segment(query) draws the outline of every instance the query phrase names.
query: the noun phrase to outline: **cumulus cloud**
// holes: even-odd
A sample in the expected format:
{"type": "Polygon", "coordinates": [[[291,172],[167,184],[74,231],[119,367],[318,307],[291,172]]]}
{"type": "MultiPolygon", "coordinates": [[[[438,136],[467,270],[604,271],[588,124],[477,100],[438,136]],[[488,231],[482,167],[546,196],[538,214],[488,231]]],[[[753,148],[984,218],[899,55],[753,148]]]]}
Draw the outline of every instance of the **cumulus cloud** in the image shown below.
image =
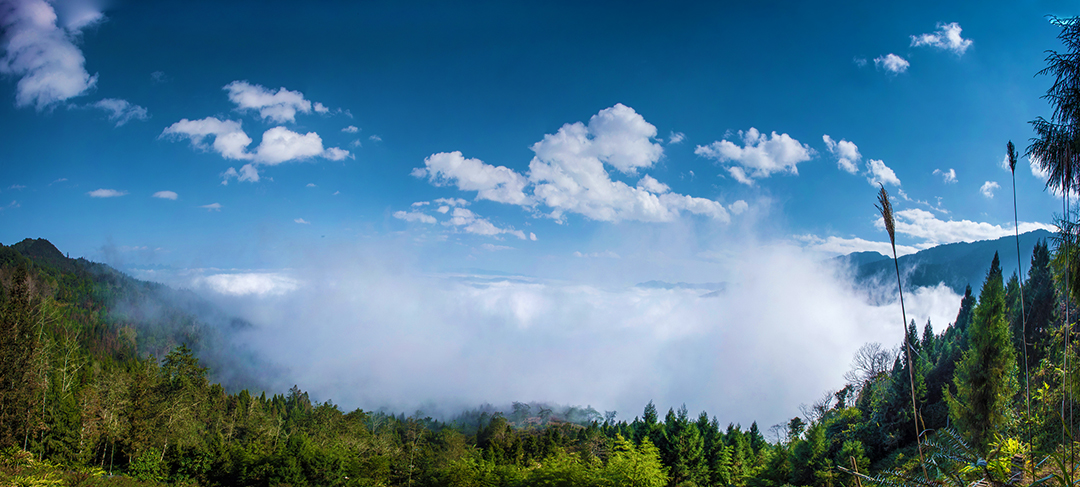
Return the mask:
{"type": "Polygon", "coordinates": [[[174,200],[178,200],[178,193],[171,191],[158,191],[153,194],[152,197],[156,198],[174,200]]]}
{"type": "Polygon", "coordinates": [[[576,213],[593,220],[606,221],[634,220],[643,221],[672,221],[683,211],[728,221],[729,214],[722,204],[712,200],[673,193],[666,190],[667,186],[646,175],[636,188],[612,179],[604,165],[629,175],[656,163],[662,155],[662,146],[654,141],[656,129],[630,107],[618,104],[592,117],[587,125],[580,122],[564,125],[554,134],[549,134],[531,147],[535,155],[525,176],[505,166],[489,165],[478,159],[467,159],[460,152],[438,153],[425,159],[425,166],[411,171],[414,176],[427,179],[435,185],[453,185],[464,191],[477,191],[477,198],[534,208],[540,204],[549,207],[548,217],[562,221],[567,213],[576,213]]]}
{"type": "MultiPolygon", "coordinates": [[[[976,222],[968,220],[940,220],[931,212],[920,209],[908,209],[895,212],[896,232],[926,241],[919,246],[929,247],[937,245],[958,242],[970,242],[984,240],[995,239],[1005,236],[1013,235],[1013,229],[1011,223],[1005,226],[996,225],[985,222],[976,222]]],[[[1023,233],[1040,229],[1056,232],[1057,228],[1052,225],[1035,222],[1019,222],[1018,231],[1023,233]]],[[[880,229],[884,230],[883,223],[880,218],[876,218],[873,223],[880,229]]]]}
{"type": "MultiPolygon", "coordinates": [[[[301,134],[280,126],[269,129],[264,132],[260,143],[252,153],[246,149],[254,141],[241,129],[241,122],[208,117],[200,120],[183,119],[165,128],[160,136],[170,138],[188,138],[193,146],[201,150],[212,149],[226,159],[250,160],[255,163],[272,166],[286,162],[321,157],[332,160],[340,160],[350,156],[349,152],[336,147],[324,149],[321,137],[315,132],[301,134]],[[209,137],[213,137],[213,144],[209,147],[206,142],[209,137]]],[[[254,166],[247,165],[246,173],[241,174],[241,180],[259,181],[254,166]]]]}
{"type": "Polygon", "coordinates": [[[359,130],[359,128],[355,126],[350,125],[342,129],[342,132],[349,133],[357,133],[359,130]]]}
{"type": "Polygon", "coordinates": [[[778,134],[774,131],[770,135],[762,134],[755,127],[745,131],[739,131],[738,135],[742,138],[742,146],[727,140],[716,141],[707,146],[697,146],[694,154],[722,162],[734,163],[727,168],[732,177],[744,184],[753,185],[754,180],[768,177],[775,173],[783,173],[798,174],[797,164],[811,160],[814,154],[812,149],[786,134],[778,134]]]}
{"type": "Polygon", "coordinates": [[[925,46],[929,46],[944,50],[948,50],[959,56],[963,55],[969,47],[973,44],[973,40],[961,38],[962,29],[959,24],[955,22],[949,23],[938,23],[936,32],[931,33],[927,33],[916,36],[911,36],[911,47],[925,46]]]}
{"type": "Polygon", "coordinates": [[[463,191],[478,191],[477,199],[484,199],[502,203],[525,205],[531,204],[531,199],[522,191],[527,183],[526,178],[504,166],[492,166],[474,158],[465,158],[460,151],[447,153],[436,153],[424,159],[425,168],[415,168],[411,175],[421,178],[427,177],[432,184],[439,186],[451,184],[463,191]]]}
{"type": "Polygon", "coordinates": [[[905,72],[910,65],[909,61],[897,55],[891,53],[874,59],[875,65],[880,69],[884,69],[893,74],[897,74],[905,72]]]}
{"type": "Polygon", "coordinates": [[[298,218],[294,219],[294,222],[300,224],[310,225],[310,222],[305,220],[302,218],[298,218]]]}
{"type": "Polygon", "coordinates": [[[0,30],[3,34],[2,38],[4,54],[0,61],[0,74],[18,78],[16,90],[16,107],[34,106],[39,112],[59,103],[83,94],[94,87],[98,79],[96,74],[92,76],[85,70],[85,57],[74,42],[81,29],[102,19],[100,12],[88,10],[70,17],[66,27],[59,26],[57,15],[51,4],[43,0],[24,0],[0,3],[0,30]]]}
{"type": "Polygon", "coordinates": [[[369,135],[369,140],[376,142],[381,142],[382,140],[380,136],[376,135],[371,135],[370,137],[369,135]]]}
{"type": "Polygon", "coordinates": [[[253,140],[241,129],[241,122],[229,120],[219,120],[213,116],[198,120],[182,119],[166,128],[162,133],[161,137],[176,138],[186,138],[190,140],[193,146],[201,150],[207,150],[211,148],[225,158],[243,160],[253,158],[246,151],[247,146],[251,144],[253,140]],[[210,137],[214,138],[212,146],[207,146],[205,140],[210,137]]]}
{"type": "Polygon", "coordinates": [[[116,127],[119,127],[132,120],[138,120],[143,121],[149,118],[148,112],[146,108],[141,106],[132,104],[125,100],[112,98],[109,98],[98,101],[90,106],[100,109],[108,113],[109,120],[116,122],[116,127]]]}
{"type": "Polygon", "coordinates": [[[994,191],[1000,189],[1000,185],[996,182],[992,181],[986,181],[980,188],[980,192],[985,198],[992,199],[994,196],[994,191]]]}
{"type": "Polygon", "coordinates": [[[243,182],[258,182],[260,178],[257,168],[252,164],[246,164],[239,169],[239,171],[232,167],[228,168],[225,172],[221,174],[222,179],[222,185],[228,185],[228,182],[232,179],[237,179],[243,182]]]}
{"type": "Polygon", "coordinates": [[[408,212],[402,211],[396,211],[392,217],[410,222],[420,222],[430,224],[434,224],[438,222],[434,217],[418,211],[412,211],[408,212]]]}
{"type": "Polygon", "coordinates": [[[120,191],[112,189],[99,189],[86,193],[90,196],[96,198],[107,198],[118,197],[123,196],[129,193],[126,191],[120,191]]]}
{"type": "Polygon", "coordinates": [[[949,184],[957,182],[956,173],[954,169],[950,168],[947,172],[940,169],[935,169],[933,172],[934,175],[938,175],[942,177],[944,183],[949,184]]]}
{"type": "Polygon", "coordinates": [[[451,219],[442,224],[457,227],[466,232],[486,236],[496,236],[502,234],[508,234],[513,235],[522,240],[528,239],[524,232],[511,228],[499,228],[486,219],[479,216],[465,208],[458,207],[453,209],[451,215],[451,219]]]}
{"type": "Polygon", "coordinates": [[[898,178],[893,170],[886,165],[883,161],[871,159],[867,162],[868,176],[868,182],[873,186],[877,186],[880,184],[890,184],[896,186],[900,186],[901,182],[898,178]]]}
{"type": "Polygon", "coordinates": [[[223,87],[228,93],[229,100],[236,104],[239,110],[256,110],[262,119],[268,119],[276,123],[295,122],[296,113],[310,113],[312,109],[312,102],[305,99],[303,94],[298,91],[291,91],[281,87],[275,92],[257,84],[251,84],[246,81],[234,81],[223,87]]]}
{"type": "Polygon", "coordinates": [[[286,161],[307,159],[324,154],[322,140],[315,131],[303,135],[280,126],[267,130],[263,135],[261,143],[257,148],[253,157],[257,162],[268,165],[276,165],[286,161]]]}
{"type": "Polygon", "coordinates": [[[845,140],[836,141],[826,134],[823,139],[830,153],[837,157],[837,167],[851,174],[858,174],[858,165],[862,157],[858,150],[858,147],[852,142],[845,140]]]}
{"type": "Polygon", "coordinates": [[[204,205],[198,206],[201,208],[207,209],[209,211],[220,211],[222,207],[223,206],[219,203],[215,203],[204,205]]]}
{"type": "Polygon", "coordinates": [[[686,137],[684,133],[671,131],[667,143],[670,144],[678,144],[684,141],[686,137]]]}

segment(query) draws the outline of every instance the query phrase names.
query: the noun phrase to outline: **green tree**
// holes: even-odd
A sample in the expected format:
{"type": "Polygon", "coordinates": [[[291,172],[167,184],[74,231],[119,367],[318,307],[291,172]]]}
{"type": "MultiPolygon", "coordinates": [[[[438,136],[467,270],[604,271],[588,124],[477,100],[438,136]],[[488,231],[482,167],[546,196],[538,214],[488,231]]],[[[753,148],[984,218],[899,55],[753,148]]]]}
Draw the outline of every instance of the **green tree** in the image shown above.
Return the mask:
{"type": "Polygon", "coordinates": [[[35,325],[30,276],[26,264],[21,264],[15,270],[11,278],[12,283],[7,301],[0,310],[0,447],[23,444],[32,427],[31,410],[41,410],[32,406],[38,394],[38,382],[34,376],[34,359],[38,351],[38,331],[35,325]]]}
{"type": "Polygon", "coordinates": [[[1017,365],[1010,332],[1006,319],[1005,295],[999,259],[996,253],[981,291],[969,330],[968,348],[964,352],[954,376],[955,395],[950,391],[945,392],[951,418],[977,449],[985,451],[995,432],[1001,431],[1008,421],[1009,403],[1018,391],[1016,376],[1017,365]]]}

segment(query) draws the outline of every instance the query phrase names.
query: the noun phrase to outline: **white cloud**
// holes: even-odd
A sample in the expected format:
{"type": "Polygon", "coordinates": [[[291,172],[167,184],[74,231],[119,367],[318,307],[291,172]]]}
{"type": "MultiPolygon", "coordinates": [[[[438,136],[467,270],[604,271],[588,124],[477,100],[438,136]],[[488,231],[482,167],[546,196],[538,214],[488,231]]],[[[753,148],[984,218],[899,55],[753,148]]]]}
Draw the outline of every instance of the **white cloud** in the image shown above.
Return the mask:
{"type": "Polygon", "coordinates": [[[260,163],[270,165],[276,165],[287,161],[307,159],[324,154],[322,140],[315,131],[303,135],[280,126],[265,131],[262,140],[255,152],[254,159],[260,163]]]}
{"type": "Polygon", "coordinates": [[[485,243],[481,245],[482,249],[489,251],[514,250],[514,247],[496,245],[489,243],[485,243]]]}
{"type": "Polygon", "coordinates": [[[502,234],[511,234],[523,240],[527,239],[526,235],[522,231],[511,228],[499,228],[486,219],[479,216],[467,209],[458,207],[453,210],[451,219],[443,224],[450,226],[461,227],[465,232],[488,236],[494,236],[502,234]]]}
{"type": "Polygon", "coordinates": [[[530,240],[533,241],[537,241],[538,239],[535,233],[530,232],[529,237],[530,240]]]}
{"type": "Polygon", "coordinates": [[[637,188],[654,194],[663,194],[669,192],[671,188],[667,185],[662,183],[647,174],[641,178],[637,184],[637,188]]]}
{"type": "MultiPolygon", "coordinates": [[[[212,149],[226,159],[250,160],[258,164],[275,165],[291,161],[321,157],[332,160],[340,160],[351,156],[349,152],[335,147],[324,150],[321,137],[315,132],[301,134],[280,126],[269,129],[264,132],[260,143],[253,152],[248,152],[247,147],[254,141],[241,129],[241,121],[223,120],[211,117],[199,120],[183,119],[166,128],[162,133],[162,137],[190,139],[194,147],[203,150],[212,149]],[[214,140],[212,146],[206,146],[206,139],[212,136],[214,140]]],[[[241,169],[240,180],[255,181],[259,180],[256,168],[249,163],[241,169]]],[[[226,175],[236,176],[235,171],[226,175]]]]}
{"type": "Polygon", "coordinates": [[[746,201],[742,200],[737,200],[729,206],[729,210],[736,215],[740,214],[747,210],[749,206],[746,201]]]}
{"type": "Polygon", "coordinates": [[[406,211],[396,211],[392,217],[410,222],[414,222],[418,221],[423,223],[432,224],[437,223],[437,220],[431,216],[418,211],[404,212],[406,211]]]}
{"type": "Polygon", "coordinates": [[[798,174],[797,164],[813,159],[814,151],[808,146],[800,143],[787,134],[778,134],[774,131],[769,135],[761,133],[753,127],[746,131],[739,131],[738,135],[742,138],[743,147],[727,140],[716,141],[707,146],[697,146],[694,154],[722,162],[732,162],[736,164],[726,168],[733,177],[742,184],[752,185],[754,180],[768,177],[775,173],[783,173],[798,174]]]}
{"type": "Polygon", "coordinates": [[[200,120],[189,120],[185,118],[167,127],[162,133],[161,137],[185,137],[191,140],[193,146],[202,150],[208,150],[204,140],[210,136],[214,137],[212,148],[222,156],[227,159],[247,160],[252,159],[252,155],[246,152],[247,146],[251,144],[252,140],[241,128],[241,122],[228,120],[223,121],[213,117],[208,117],[200,120]]]}
{"type": "Polygon", "coordinates": [[[601,252],[583,253],[579,251],[576,251],[572,254],[576,257],[581,258],[606,258],[617,259],[621,258],[619,254],[609,250],[601,252]]]}
{"type": "MultiPolygon", "coordinates": [[[[1014,230],[1009,225],[1005,227],[984,222],[975,222],[967,220],[949,221],[940,220],[931,212],[920,209],[908,209],[895,212],[896,233],[902,234],[925,240],[919,247],[927,247],[956,242],[970,242],[984,240],[995,239],[1005,236],[1013,235],[1014,230]]],[[[1019,232],[1023,233],[1039,229],[1043,229],[1057,232],[1057,228],[1051,225],[1035,222],[1020,222],[1018,228],[1019,232]]],[[[876,218],[874,222],[875,226],[883,230],[884,225],[880,218],[876,218]]]]}
{"type": "Polygon", "coordinates": [[[325,114],[329,112],[330,110],[329,108],[318,102],[315,102],[313,107],[314,111],[318,113],[325,114]]]}
{"type": "Polygon", "coordinates": [[[318,186],[313,183],[309,183],[304,186],[308,188],[314,188],[318,186]]]}
{"type": "Polygon", "coordinates": [[[233,167],[228,168],[221,176],[223,178],[222,185],[227,185],[230,179],[237,179],[243,182],[258,182],[260,178],[258,171],[253,164],[245,164],[240,168],[239,172],[233,167]]]}
{"type": "Polygon", "coordinates": [[[303,94],[297,91],[290,91],[283,87],[276,92],[267,89],[259,85],[254,85],[244,81],[234,81],[223,87],[228,93],[229,100],[236,104],[240,110],[258,110],[261,118],[271,120],[277,123],[295,122],[295,116],[297,112],[310,113],[312,105],[310,101],[306,100],[303,94]]]}
{"type": "Polygon", "coordinates": [[[924,46],[930,46],[945,50],[951,51],[958,56],[962,56],[973,43],[971,39],[963,39],[961,36],[962,29],[957,22],[947,23],[937,23],[937,32],[923,34],[916,36],[911,36],[911,47],[924,46]]]}
{"type": "Polygon", "coordinates": [[[686,137],[684,133],[671,131],[668,140],[667,144],[678,144],[684,141],[686,137]]]}
{"type": "Polygon", "coordinates": [[[355,126],[350,125],[342,129],[342,132],[347,133],[357,133],[359,130],[359,128],[355,126]]]}
{"type": "Polygon", "coordinates": [[[866,58],[864,58],[856,56],[852,60],[854,64],[861,68],[866,66],[868,62],[866,58]]]}
{"type": "Polygon", "coordinates": [[[463,199],[459,198],[439,198],[434,200],[434,203],[438,204],[442,204],[452,206],[465,206],[469,205],[469,202],[463,199]]]}
{"type": "Polygon", "coordinates": [[[123,196],[129,193],[126,191],[120,191],[112,189],[99,189],[86,193],[90,196],[96,198],[107,198],[118,197],[123,196]]]}
{"type": "MultiPolygon", "coordinates": [[[[813,235],[800,235],[793,238],[803,242],[808,249],[829,254],[846,255],[854,252],[871,251],[877,252],[892,257],[892,245],[888,242],[881,242],[871,241],[860,238],[846,238],[830,236],[823,239],[813,235]]],[[[916,247],[903,245],[896,245],[896,256],[902,256],[918,252],[920,249],[916,247]]]]}
{"type": "Polygon", "coordinates": [[[955,183],[957,182],[956,173],[954,169],[950,168],[947,172],[940,169],[935,169],[933,172],[934,175],[940,175],[946,184],[955,183]]]}
{"type": "Polygon", "coordinates": [[[153,194],[152,197],[156,198],[174,200],[178,200],[178,193],[171,191],[158,191],[153,194]]]}
{"type": "Polygon", "coordinates": [[[730,215],[721,203],[711,200],[663,191],[666,186],[649,176],[642,179],[638,187],[632,187],[621,181],[613,181],[605,167],[605,163],[626,174],[635,174],[638,170],[656,163],[663,154],[660,144],[652,142],[657,130],[631,108],[618,104],[601,112],[591,118],[588,125],[580,122],[564,125],[554,134],[549,134],[531,147],[535,154],[526,176],[504,166],[489,165],[478,159],[467,159],[459,152],[433,154],[425,159],[425,167],[413,169],[412,175],[422,178],[426,177],[437,186],[452,184],[462,191],[477,191],[477,198],[534,208],[543,204],[552,210],[545,216],[562,221],[567,213],[577,213],[594,220],[605,221],[635,220],[642,221],[672,221],[683,211],[709,216],[727,222],[730,215]],[[525,189],[531,185],[531,195],[525,189]],[[662,191],[659,195],[650,191],[662,191]]]}
{"type": "Polygon", "coordinates": [[[85,69],[85,56],[74,43],[80,29],[103,18],[99,11],[88,11],[76,17],[72,17],[65,29],[58,26],[56,13],[51,4],[43,0],[26,0],[5,3],[0,8],[0,32],[4,33],[3,56],[0,60],[0,73],[18,78],[16,90],[16,107],[34,106],[39,112],[66,100],[84,94],[96,85],[97,75],[90,76],[85,69]]]}
{"type": "Polygon", "coordinates": [[[344,150],[337,147],[332,147],[325,150],[321,155],[324,158],[334,161],[339,161],[344,159],[348,157],[350,158],[354,158],[348,150],[344,150]]]}
{"type": "Polygon", "coordinates": [[[1000,185],[996,182],[992,181],[987,181],[980,187],[980,192],[985,198],[992,199],[994,196],[994,190],[1000,189],[1000,185]]]}
{"type": "Polygon", "coordinates": [[[858,165],[862,157],[858,150],[858,147],[853,143],[846,140],[835,141],[827,134],[823,136],[823,140],[826,144],[829,152],[838,158],[837,163],[837,167],[851,174],[858,174],[858,165]]]}
{"type": "Polygon", "coordinates": [[[214,203],[206,205],[204,205],[198,206],[201,208],[207,209],[209,211],[220,211],[222,207],[223,206],[219,203],[214,203]]]}
{"type": "Polygon", "coordinates": [[[371,140],[375,142],[381,142],[382,140],[380,136],[376,135],[371,135],[370,137],[369,135],[369,140],[371,140]]]}
{"type": "Polygon", "coordinates": [[[461,191],[478,191],[477,198],[510,204],[527,205],[531,203],[530,198],[524,194],[523,189],[527,183],[524,177],[512,170],[503,166],[491,166],[475,158],[465,159],[460,151],[448,153],[436,153],[424,159],[425,167],[413,169],[412,175],[420,178],[427,177],[431,183],[437,186],[453,184],[461,191]]]}
{"type": "Polygon", "coordinates": [[[109,120],[116,122],[116,127],[121,126],[132,120],[139,120],[143,121],[149,118],[147,109],[141,106],[132,104],[125,100],[112,98],[109,98],[98,101],[90,106],[101,109],[107,112],[109,120]]]}
{"type": "Polygon", "coordinates": [[[891,184],[895,186],[900,186],[901,182],[892,169],[885,165],[884,161],[878,160],[870,159],[867,164],[869,176],[868,181],[871,185],[876,186],[880,184],[891,184]]]}
{"type": "Polygon", "coordinates": [[[268,296],[279,296],[299,289],[300,281],[279,273],[237,273],[235,274],[217,274],[194,279],[193,284],[197,287],[207,287],[218,293],[233,296],[245,296],[249,295],[268,296]]]}
{"type": "Polygon", "coordinates": [[[906,71],[910,65],[909,61],[897,55],[891,53],[874,59],[874,63],[878,68],[883,69],[891,73],[896,74],[902,73],[906,71]]]}
{"type": "Polygon", "coordinates": [[[300,224],[310,225],[310,222],[305,220],[302,218],[298,218],[294,219],[294,222],[300,224]]]}
{"type": "Polygon", "coordinates": [[[1043,167],[1037,160],[1033,159],[1029,159],[1029,164],[1032,175],[1037,178],[1041,180],[1049,180],[1049,171],[1043,167]]]}

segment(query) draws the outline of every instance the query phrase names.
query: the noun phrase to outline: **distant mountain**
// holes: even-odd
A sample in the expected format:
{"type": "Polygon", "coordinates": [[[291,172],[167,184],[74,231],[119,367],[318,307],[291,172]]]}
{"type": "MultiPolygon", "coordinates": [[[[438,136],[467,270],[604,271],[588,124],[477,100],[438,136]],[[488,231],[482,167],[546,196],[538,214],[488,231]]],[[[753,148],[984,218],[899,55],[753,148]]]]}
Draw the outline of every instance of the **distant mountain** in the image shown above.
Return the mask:
{"type": "MultiPolygon", "coordinates": [[[[1013,235],[993,240],[987,240],[968,243],[955,243],[942,245],[904,256],[898,259],[905,287],[935,286],[942,282],[959,294],[963,294],[966,286],[971,285],[973,294],[977,296],[993,258],[994,252],[998,253],[1006,281],[1017,270],[1016,243],[1013,235]]],[[[859,252],[836,258],[852,267],[857,283],[866,284],[876,281],[883,282],[895,281],[895,268],[891,258],[876,252],[859,252]]],[[[1046,240],[1051,244],[1052,233],[1045,230],[1037,230],[1020,235],[1020,251],[1024,274],[1020,278],[1025,278],[1034,245],[1039,241],[1046,240]]]]}
{"type": "Polygon", "coordinates": [[[255,356],[244,344],[244,332],[256,326],[246,321],[229,315],[213,304],[189,290],[177,290],[162,284],[135,279],[105,264],[67,257],[47,239],[24,239],[10,246],[0,245],[0,275],[8,268],[17,265],[22,258],[28,259],[36,273],[52,280],[46,287],[55,290],[55,298],[89,309],[105,311],[104,320],[114,327],[131,329],[136,351],[141,356],[163,357],[176,346],[186,344],[210,370],[211,378],[228,388],[267,389],[267,379],[277,369],[262,357],[255,356]]]}

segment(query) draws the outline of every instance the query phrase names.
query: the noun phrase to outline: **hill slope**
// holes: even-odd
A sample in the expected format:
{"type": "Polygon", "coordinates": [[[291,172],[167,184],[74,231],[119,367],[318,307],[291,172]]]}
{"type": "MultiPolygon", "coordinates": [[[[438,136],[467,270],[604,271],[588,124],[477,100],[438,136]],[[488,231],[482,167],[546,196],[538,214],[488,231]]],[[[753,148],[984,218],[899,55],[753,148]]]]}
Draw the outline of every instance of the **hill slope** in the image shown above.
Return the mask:
{"type": "MultiPolygon", "coordinates": [[[[996,239],[966,243],[945,244],[898,258],[905,287],[933,286],[943,283],[962,296],[968,284],[972,287],[973,294],[977,295],[995,252],[999,253],[1003,274],[1006,280],[1017,270],[1016,243],[1013,236],[996,239]]],[[[853,267],[856,281],[862,284],[895,281],[895,269],[891,258],[875,252],[859,252],[836,258],[853,267]]],[[[1044,230],[1037,230],[1020,235],[1020,250],[1024,273],[1020,278],[1025,278],[1033,248],[1037,241],[1047,240],[1052,245],[1052,233],[1044,230]]]]}

